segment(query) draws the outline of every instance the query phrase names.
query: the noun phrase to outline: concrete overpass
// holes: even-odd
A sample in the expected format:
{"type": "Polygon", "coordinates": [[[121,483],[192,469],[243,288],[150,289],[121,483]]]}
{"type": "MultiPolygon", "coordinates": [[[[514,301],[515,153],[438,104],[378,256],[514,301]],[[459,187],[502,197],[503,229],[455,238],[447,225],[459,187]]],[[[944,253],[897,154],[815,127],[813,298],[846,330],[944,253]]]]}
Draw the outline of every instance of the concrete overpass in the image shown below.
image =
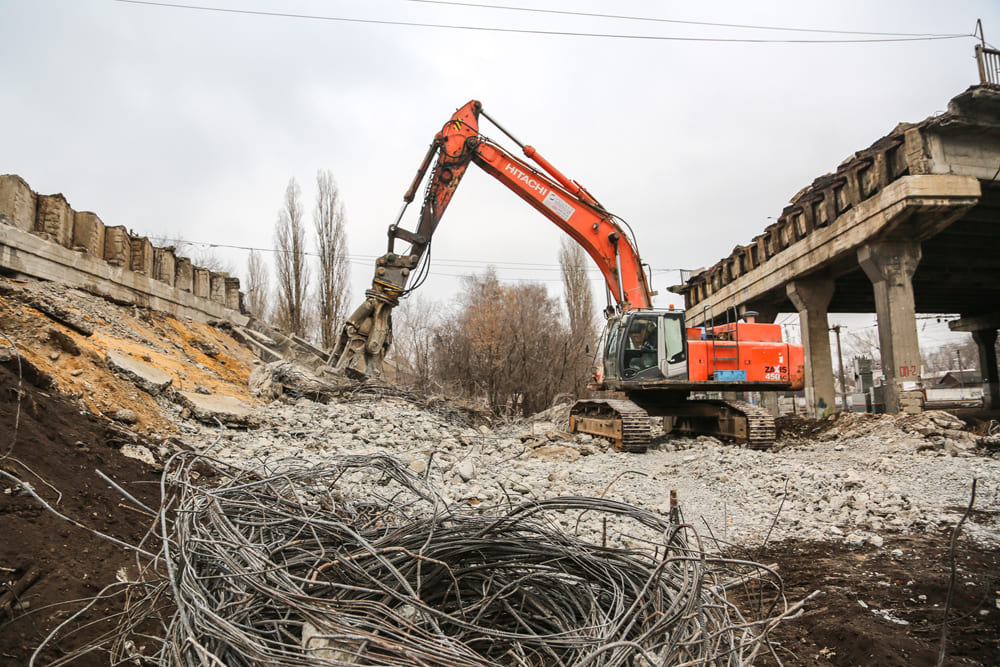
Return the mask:
{"type": "Polygon", "coordinates": [[[974,86],[950,101],[947,112],[914,124],[904,123],[795,195],[774,224],[708,269],[694,273],[685,284],[669,288],[685,298],[688,326],[729,320],[747,310],[758,311],[760,321],[773,321],[778,313],[798,311],[807,361],[807,402],[814,415],[835,404],[828,320],[829,312],[876,312],[888,411],[920,411],[922,404],[916,313],[961,313],[961,320],[951,328],[972,332],[980,347],[988,407],[1000,408],[1000,390],[994,346],[1000,321],[1000,86],[974,86]]]}

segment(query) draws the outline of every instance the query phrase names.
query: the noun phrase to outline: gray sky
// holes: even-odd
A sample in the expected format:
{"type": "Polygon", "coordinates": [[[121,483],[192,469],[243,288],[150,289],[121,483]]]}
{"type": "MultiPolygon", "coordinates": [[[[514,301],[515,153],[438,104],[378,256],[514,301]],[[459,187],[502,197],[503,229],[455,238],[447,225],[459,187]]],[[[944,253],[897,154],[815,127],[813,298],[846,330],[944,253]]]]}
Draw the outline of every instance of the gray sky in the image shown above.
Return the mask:
{"type": "MultiPolygon", "coordinates": [[[[839,44],[681,41],[465,30],[197,10],[101,0],[0,0],[1,116],[4,126],[0,173],[18,173],[40,194],[62,192],[76,210],[94,210],[108,226],[123,224],[142,234],[203,242],[268,248],[288,178],[297,178],[311,212],[316,170],[332,170],[346,206],[355,301],[370,282],[373,258],[385,251],[385,232],[433,135],[456,108],[473,98],[525,143],[529,143],[634,227],[644,260],[653,266],[659,306],[676,300],[665,288],[679,281],[676,269],[708,266],[762,230],[796,192],[903,121],[915,122],[945,109],[949,99],[978,81],[972,38],[839,44]]],[[[920,0],[682,4],[648,1],[483,0],[482,4],[702,22],[887,33],[970,34],[981,17],[988,40],[1000,41],[1000,2],[920,0]]],[[[422,291],[430,299],[445,299],[456,290],[458,276],[495,263],[502,279],[543,280],[557,292],[559,231],[484,173],[469,171],[434,240],[432,274],[422,291]]],[[[400,0],[179,0],[184,5],[353,19],[558,32],[711,39],[879,39],[871,36],[742,29],[555,14],[400,0]]],[[[219,250],[242,274],[246,252],[219,250]]],[[[485,122],[486,135],[503,138],[485,122]]],[[[416,218],[416,203],[403,224],[416,218]]]]}

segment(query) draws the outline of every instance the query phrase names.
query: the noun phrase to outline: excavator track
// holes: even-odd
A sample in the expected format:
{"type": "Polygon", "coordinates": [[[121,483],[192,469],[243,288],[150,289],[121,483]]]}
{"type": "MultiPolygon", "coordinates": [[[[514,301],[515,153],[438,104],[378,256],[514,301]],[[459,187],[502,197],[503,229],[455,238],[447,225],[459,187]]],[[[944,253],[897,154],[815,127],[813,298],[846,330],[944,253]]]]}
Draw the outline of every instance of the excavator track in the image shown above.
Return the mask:
{"type": "Polygon", "coordinates": [[[737,400],[697,400],[687,402],[678,410],[672,432],[695,435],[710,435],[746,444],[748,448],[761,450],[770,448],[776,437],[775,420],[765,409],[748,402],[737,400]]]}
{"type": "Polygon", "coordinates": [[[623,399],[587,399],[578,401],[572,407],[570,417],[570,431],[586,433],[610,439],[618,451],[641,453],[647,451],[650,440],[650,419],[647,412],[631,401],[623,399]]]}
{"type": "Polygon", "coordinates": [[[721,401],[734,410],[740,412],[745,416],[747,421],[746,434],[746,443],[748,448],[764,450],[770,448],[776,438],[776,430],[775,421],[772,415],[760,406],[744,401],[721,401]]]}

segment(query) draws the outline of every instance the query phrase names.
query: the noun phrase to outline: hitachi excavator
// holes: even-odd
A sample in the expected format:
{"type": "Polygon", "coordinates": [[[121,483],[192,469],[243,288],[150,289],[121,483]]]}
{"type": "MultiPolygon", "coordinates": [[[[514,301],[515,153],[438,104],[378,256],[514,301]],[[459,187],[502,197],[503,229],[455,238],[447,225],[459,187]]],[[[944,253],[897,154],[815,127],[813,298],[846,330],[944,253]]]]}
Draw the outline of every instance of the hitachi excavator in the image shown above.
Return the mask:
{"type": "Polygon", "coordinates": [[[758,323],[748,314],[739,320],[715,327],[688,328],[682,311],[654,309],[647,275],[629,226],[599,203],[582,185],[568,178],[531,147],[519,141],[484,111],[480,102],[473,100],[456,111],[434,138],[404,198],[404,205],[388,232],[388,252],[377,259],[374,279],[363,304],[346,320],[328,364],[332,372],[358,379],[381,375],[383,360],[392,340],[391,312],[401,297],[419,285],[428,267],[424,257],[436,228],[469,165],[474,164],[499,181],[580,244],[600,268],[614,302],[605,312],[607,320],[589,397],[576,402],[571,410],[570,429],[608,438],[622,451],[645,452],[650,440],[650,416],[664,417],[664,428],[681,433],[711,434],[765,449],[775,438],[774,420],[765,410],[745,401],[698,399],[698,395],[719,392],[798,390],[805,384],[803,347],[782,342],[780,325],[758,323]],[[482,115],[520,148],[530,164],[479,133],[479,120],[482,115]],[[430,168],[417,229],[409,232],[398,225],[430,168]],[[397,241],[410,244],[405,252],[396,251],[397,241]]]}

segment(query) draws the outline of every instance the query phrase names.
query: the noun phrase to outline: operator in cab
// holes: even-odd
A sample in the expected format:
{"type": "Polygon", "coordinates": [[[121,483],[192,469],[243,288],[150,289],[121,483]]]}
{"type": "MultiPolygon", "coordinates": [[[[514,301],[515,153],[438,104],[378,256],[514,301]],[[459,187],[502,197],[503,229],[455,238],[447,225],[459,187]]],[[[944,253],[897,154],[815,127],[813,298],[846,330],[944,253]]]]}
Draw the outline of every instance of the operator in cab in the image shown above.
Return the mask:
{"type": "Polygon", "coordinates": [[[656,350],[650,339],[650,330],[645,326],[636,326],[640,323],[635,322],[628,334],[628,345],[627,349],[634,350],[651,351],[656,350]]]}

